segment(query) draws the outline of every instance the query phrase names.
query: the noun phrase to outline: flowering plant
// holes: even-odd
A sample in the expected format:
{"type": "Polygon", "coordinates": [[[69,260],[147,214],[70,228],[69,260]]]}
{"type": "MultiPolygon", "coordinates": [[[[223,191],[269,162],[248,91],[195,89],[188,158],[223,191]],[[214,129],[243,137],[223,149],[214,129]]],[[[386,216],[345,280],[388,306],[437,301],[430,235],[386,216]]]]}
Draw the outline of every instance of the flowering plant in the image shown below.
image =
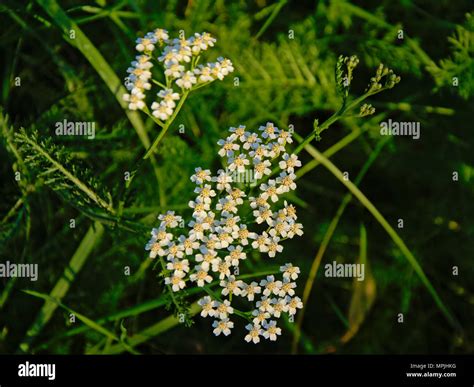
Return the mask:
{"type": "Polygon", "coordinates": [[[160,134],[147,152],[144,158],[148,157],[158,144],[177,115],[189,94],[193,91],[209,84],[216,80],[222,80],[234,70],[232,62],[222,57],[218,57],[217,61],[204,64],[199,63],[203,52],[214,46],[216,39],[206,32],[198,33],[187,39],[181,34],[179,38],[170,39],[168,31],[159,28],[147,33],[143,38],[137,38],[135,48],[139,53],[126,71],[129,75],[125,78],[125,86],[129,92],[123,95],[123,99],[128,103],[128,110],[142,110],[154,120],[162,129],[160,134]],[[159,98],[152,101],[149,109],[146,100],[146,93],[152,89],[153,83],[159,90],[155,95],[159,98]],[[155,63],[164,71],[156,73],[157,78],[151,73],[155,63]],[[161,51],[158,55],[154,54],[158,46],[161,51]]]}
{"type": "Polygon", "coordinates": [[[283,250],[282,241],[303,233],[302,225],[297,222],[296,208],[285,200],[282,208],[275,208],[282,195],[296,189],[294,171],[302,165],[297,156],[286,152],[286,145],[292,142],[291,131],[280,130],[270,122],[259,128],[260,133],[249,133],[244,126],[230,127],[230,136],[218,142],[225,169],[219,169],[214,176],[209,169],[196,168],[190,180],[196,184],[196,198],[189,202],[193,219],[187,223],[187,232],[182,217],[171,211],[159,216],[160,226],[151,231],[152,236],[146,247],[152,259],[158,257],[165,284],[172,293],[182,292],[187,286],[196,286],[208,293],[199,303],[202,317],[214,317],[213,330],[215,335],[229,335],[234,324],[230,317],[234,314],[248,320],[246,341],[256,343],[260,342],[260,336],[273,341],[282,333],[276,321],[284,312],[292,316],[303,306],[299,297],[295,296],[296,281],[300,270],[290,263],[280,266],[281,280],[270,274],[258,282],[245,283],[241,278],[240,265],[252,268],[251,252],[259,252],[273,259],[283,250]],[[242,304],[243,299],[252,303],[251,309],[246,311],[239,310],[234,304],[242,304]],[[273,171],[280,174],[272,179],[273,171]],[[219,291],[212,289],[217,285],[221,287],[219,291]],[[272,171],[272,164],[277,167],[272,171]]]}

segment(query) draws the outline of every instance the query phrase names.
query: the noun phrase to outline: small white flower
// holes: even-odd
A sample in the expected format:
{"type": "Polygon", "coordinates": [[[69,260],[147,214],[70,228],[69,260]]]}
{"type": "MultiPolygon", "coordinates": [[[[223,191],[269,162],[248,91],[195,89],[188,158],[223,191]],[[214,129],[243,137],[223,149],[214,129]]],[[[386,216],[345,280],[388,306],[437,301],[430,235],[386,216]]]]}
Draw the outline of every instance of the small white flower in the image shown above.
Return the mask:
{"type": "Polygon", "coordinates": [[[256,306],[260,311],[267,312],[271,314],[273,313],[273,309],[274,309],[272,304],[274,303],[273,300],[275,301],[277,300],[275,299],[271,299],[265,296],[263,297],[262,297],[260,301],[257,301],[256,306]]]}
{"type": "Polygon", "coordinates": [[[256,309],[257,310],[253,310],[252,315],[253,316],[254,316],[253,320],[252,320],[255,325],[259,325],[264,323],[271,315],[267,312],[256,309]]]}
{"type": "Polygon", "coordinates": [[[219,279],[222,280],[230,276],[231,275],[230,270],[230,266],[231,268],[230,262],[225,261],[220,258],[216,258],[212,263],[212,271],[214,272],[218,272],[219,274],[219,279]]]}
{"type": "Polygon", "coordinates": [[[210,283],[212,281],[212,277],[209,275],[207,271],[203,269],[199,264],[195,269],[196,269],[196,273],[191,274],[190,276],[190,280],[194,282],[196,282],[198,287],[204,287],[206,283],[210,283]]]}
{"type": "Polygon", "coordinates": [[[215,197],[216,196],[216,192],[212,189],[211,185],[210,185],[205,184],[204,187],[198,187],[193,191],[198,194],[198,198],[202,201],[206,203],[211,203],[211,198],[215,197]]]}
{"type": "Polygon", "coordinates": [[[217,336],[218,336],[222,333],[226,336],[227,336],[231,333],[231,329],[234,327],[234,323],[228,319],[227,318],[220,321],[216,320],[213,323],[212,327],[214,328],[213,333],[217,336]]]}
{"type": "Polygon", "coordinates": [[[233,189],[227,189],[228,195],[229,193],[228,197],[232,198],[236,203],[238,205],[244,204],[242,198],[246,196],[245,192],[239,189],[240,188],[235,188],[233,189]]]}
{"type": "Polygon", "coordinates": [[[276,341],[277,339],[277,335],[281,335],[281,328],[277,327],[276,325],[276,321],[271,320],[273,321],[268,322],[264,322],[263,326],[265,330],[263,331],[263,335],[265,339],[269,339],[272,341],[276,341]]]}
{"type": "Polygon", "coordinates": [[[128,73],[130,73],[129,78],[131,81],[135,82],[138,80],[140,80],[144,82],[148,81],[151,77],[152,75],[150,71],[142,68],[130,67],[127,70],[128,73]]]}
{"type": "Polygon", "coordinates": [[[226,190],[230,190],[231,189],[231,185],[229,184],[233,182],[233,180],[232,176],[225,171],[221,169],[220,169],[217,176],[213,177],[213,181],[217,182],[216,188],[220,191],[226,190]]]}
{"type": "Polygon", "coordinates": [[[268,253],[269,257],[274,258],[276,254],[282,252],[283,248],[283,246],[279,244],[280,238],[278,237],[273,237],[268,245],[268,253]]]}
{"type": "Polygon", "coordinates": [[[256,158],[258,159],[254,159],[254,175],[256,179],[260,179],[265,175],[269,176],[270,175],[272,171],[269,167],[271,167],[271,165],[270,161],[266,160],[262,161],[263,160],[256,158]]]}
{"type": "Polygon", "coordinates": [[[208,64],[211,70],[211,74],[214,79],[216,79],[223,80],[225,76],[221,65],[219,62],[215,62],[217,63],[210,63],[208,64]]]}
{"type": "Polygon", "coordinates": [[[124,94],[123,96],[123,100],[127,102],[129,102],[128,107],[129,110],[133,110],[142,109],[146,106],[143,100],[144,96],[145,97],[143,93],[139,92],[140,93],[132,94],[133,95],[128,94],[124,94]]]}
{"type": "Polygon", "coordinates": [[[258,129],[261,131],[262,131],[262,137],[266,139],[272,139],[270,140],[276,139],[279,132],[278,128],[275,127],[273,123],[269,122],[265,125],[267,126],[262,126],[258,129]]]}
{"type": "Polygon", "coordinates": [[[153,31],[148,33],[147,36],[152,37],[158,41],[159,41],[163,42],[168,40],[169,39],[169,35],[167,30],[158,28],[153,31]]]}
{"type": "Polygon", "coordinates": [[[279,143],[277,142],[272,142],[267,145],[268,153],[268,157],[272,158],[273,159],[279,157],[280,154],[285,151],[285,147],[279,143]]]}
{"type": "Polygon", "coordinates": [[[228,139],[226,140],[220,139],[217,143],[221,148],[218,152],[218,154],[222,157],[233,157],[234,153],[234,151],[239,150],[240,146],[232,141],[232,139],[228,139]]]}
{"type": "Polygon", "coordinates": [[[254,281],[249,284],[245,284],[241,294],[242,297],[246,297],[250,301],[254,301],[255,295],[261,293],[261,287],[257,285],[259,284],[258,283],[254,281]]]}
{"type": "Polygon", "coordinates": [[[189,233],[189,238],[194,241],[195,240],[201,240],[201,242],[204,238],[204,232],[210,228],[210,227],[207,223],[203,223],[202,221],[203,220],[198,218],[195,222],[194,220],[189,222],[188,226],[192,228],[189,233]]]}
{"type": "Polygon", "coordinates": [[[150,251],[149,257],[152,259],[156,258],[157,255],[162,256],[166,255],[165,254],[165,251],[160,244],[155,242],[153,243],[152,244],[150,240],[145,247],[145,249],[150,251]]]}
{"type": "Polygon", "coordinates": [[[152,111],[152,115],[163,121],[166,121],[173,114],[173,110],[171,106],[163,101],[159,102],[161,103],[153,102],[151,106],[152,111]]]}
{"type": "Polygon", "coordinates": [[[205,32],[202,35],[198,33],[194,33],[194,37],[190,38],[193,53],[197,55],[198,54],[202,51],[208,49],[208,47],[213,47],[215,42],[216,42],[216,39],[211,36],[210,34],[205,32]]]}
{"type": "Polygon", "coordinates": [[[231,265],[236,267],[239,266],[240,261],[246,259],[246,254],[243,250],[242,246],[233,246],[233,245],[228,247],[229,255],[225,257],[227,258],[231,265]]]}
{"type": "Polygon", "coordinates": [[[256,325],[250,324],[246,325],[246,329],[250,332],[246,335],[244,339],[247,343],[248,342],[252,341],[255,345],[256,344],[260,342],[260,337],[258,337],[262,334],[262,330],[260,326],[261,325],[256,325]]]}
{"type": "Polygon", "coordinates": [[[232,139],[233,140],[238,139],[242,142],[244,142],[246,137],[245,136],[246,132],[245,129],[246,127],[242,125],[240,125],[240,126],[236,128],[235,127],[231,127],[230,126],[229,131],[234,134],[231,135],[232,139]]]}
{"type": "Polygon", "coordinates": [[[191,89],[192,87],[197,81],[196,77],[194,75],[191,71],[187,71],[181,75],[181,77],[176,80],[176,84],[180,87],[184,89],[191,89]]]}
{"type": "Polygon", "coordinates": [[[246,224],[240,224],[239,229],[232,232],[232,236],[234,239],[238,239],[240,244],[246,247],[249,243],[248,239],[254,239],[258,236],[253,232],[250,232],[248,229],[246,224]]]}
{"type": "Polygon", "coordinates": [[[282,157],[283,160],[279,162],[279,167],[283,170],[285,170],[290,173],[293,173],[295,168],[297,167],[301,167],[301,161],[299,160],[298,159],[297,155],[293,154],[290,156],[289,154],[285,153],[282,157]]]}
{"type": "Polygon", "coordinates": [[[218,57],[220,58],[217,58],[218,62],[220,65],[221,70],[220,70],[223,75],[225,76],[234,71],[234,68],[232,63],[231,60],[222,57],[218,57]]]}
{"type": "Polygon", "coordinates": [[[215,231],[215,227],[219,225],[217,220],[215,220],[215,213],[211,211],[209,211],[206,216],[202,219],[202,223],[207,225],[208,223],[210,232],[214,232],[215,231]]]}
{"type": "Polygon", "coordinates": [[[301,223],[295,223],[291,224],[288,230],[288,238],[292,238],[296,235],[300,236],[303,235],[303,227],[301,223]]]}
{"type": "Polygon", "coordinates": [[[265,296],[269,297],[272,293],[276,295],[278,295],[283,282],[279,281],[275,281],[275,278],[272,274],[271,276],[267,276],[266,279],[261,280],[260,285],[260,286],[264,287],[263,294],[265,296]]]}
{"type": "Polygon", "coordinates": [[[256,239],[252,242],[252,248],[257,249],[261,252],[268,252],[268,246],[271,242],[271,240],[268,235],[267,232],[264,231],[261,235],[257,235],[256,239]]]}
{"type": "Polygon", "coordinates": [[[298,297],[290,298],[292,297],[287,297],[286,300],[288,309],[288,313],[291,315],[295,315],[297,310],[297,309],[301,309],[303,308],[303,304],[300,298],[298,297]]]}
{"type": "Polygon", "coordinates": [[[300,271],[299,267],[294,266],[290,263],[288,263],[283,266],[280,267],[280,270],[283,274],[283,278],[289,281],[290,280],[297,280],[299,273],[300,275],[300,271]]]}
{"type": "Polygon", "coordinates": [[[189,262],[187,259],[183,260],[179,260],[179,259],[174,258],[169,262],[167,263],[166,268],[168,270],[174,270],[174,274],[177,276],[184,277],[187,272],[189,272],[189,262]]]}
{"type": "Polygon", "coordinates": [[[167,211],[167,213],[163,215],[159,215],[158,220],[162,221],[160,226],[161,228],[165,227],[174,228],[178,226],[178,223],[182,221],[182,217],[177,215],[176,216],[174,211],[167,211]]]}
{"type": "Polygon", "coordinates": [[[215,232],[217,233],[217,237],[218,241],[216,246],[220,249],[226,248],[233,242],[233,238],[231,233],[228,232],[223,228],[219,226],[215,228],[215,232]]]}
{"type": "Polygon", "coordinates": [[[257,133],[247,133],[245,139],[245,143],[244,141],[243,148],[246,150],[248,150],[252,148],[257,147],[262,140],[259,137],[257,133]]]}
{"type": "Polygon", "coordinates": [[[255,217],[257,224],[261,224],[261,223],[265,222],[270,226],[274,225],[273,224],[273,213],[270,208],[262,207],[261,206],[258,210],[254,210],[253,212],[253,216],[255,217]]]}
{"type": "Polygon", "coordinates": [[[137,38],[136,43],[137,43],[135,49],[140,52],[145,51],[153,51],[155,47],[154,45],[156,42],[156,40],[155,39],[145,38],[137,38]]]}
{"type": "Polygon", "coordinates": [[[233,171],[237,170],[238,173],[242,173],[245,172],[246,166],[248,166],[250,163],[245,154],[241,154],[234,158],[229,158],[229,163],[228,170],[233,171]]]}
{"type": "Polygon", "coordinates": [[[131,65],[136,68],[146,70],[147,70],[154,66],[153,65],[150,61],[151,57],[147,55],[137,55],[135,61],[132,61],[131,65]]]}
{"type": "Polygon", "coordinates": [[[290,131],[280,130],[277,141],[282,145],[284,145],[287,143],[293,143],[293,140],[290,131]]]}
{"type": "Polygon", "coordinates": [[[217,252],[212,250],[208,250],[205,246],[200,248],[201,253],[196,255],[195,257],[196,261],[200,263],[203,270],[207,271],[215,264],[219,264],[219,260],[216,258],[217,254],[217,252]]]}
{"type": "Polygon", "coordinates": [[[285,213],[286,215],[294,220],[297,220],[296,209],[292,204],[288,204],[287,201],[284,201],[284,207],[285,213]]]}
{"type": "Polygon", "coordinates": [[[203,169],[199,167],[195,169],[195,174],[193,174],[190,178],[192,182],[194,182],[199,185],[203,184],[205,181],[210,182],[211,180],[211,174],[210,170],[203,170],[203,169]]]}
{"type": "Polygon", "coordinates": [[[191,62],[192,52],[189,46],[185,45],[178,45],[180,46],[175,46],[176,49],[181,58],[181,60],[187,63],[191,62]]]}
{"type": "Polygon", "coordinates": [[[279,297],[285,297],[286,295],[290,296],[294,296],[295,295],[295,291],[294,290],[296,287],[296,283],[288,281],[289,280],[284,280],[280,289],[280,292],[278,293],[279,297]]]}
{"type": "Polygon", "coordinates": [[[287,174],[286,172],[282,172],[276,180],[278,184],[280,184],[278,188],[277,187],[277,192],[278,194],[282,194],[296,189],[296,183],[293,181],[296,179],[296,175],[293,173],[287,174]]]}
{"type": "Polygon", "coordinates": [[[206,66],[200,65],[194,71],[194,72],[198,77],[198,81],[202,83],[210,82],[214,81],[214,79],[212,75],[212,70],[210,66],[206,66]]]}
{"type": "Polygon", "coordinates": [[[219,224],[226,232],[231,233],[233,238],[235,239],[234,234],[236,232],[238,232],[239,228],[238,222],[240,221],[240,217],[238,216],[233,216],[232,214],[228,214],[220,220],[219,224]]]}
{"type": "Polygon", "coordinates": [[[260,189],[263,191],[261,195],[265,200],[271,199],[273,203],[278,201],[278,193],[279,195],[278,189],[276,185],[276,181],[272,179],[270,179],[267,184],[263,183],[262,185],[261,183],[260,189]]]}
{"type": "Polygon", "coordinates": [[[161,62],[164,62],[165,67],[169,67],[173,64],[178,64],[182,59],[182,58],[177,49],[173,47],[168,46],[167,45],[162,53],[162,55],[157,59],[161,62]]]}
{"type": "Polygon", "coordinates": [[[221,293],[224,297],[230,294],[234,294],[237,296],[241,295],[243,285],[243,281],[239,280],[236,280],[235,276],[231,275],[225,280],[220,281],[220,285],[223,289],[221,293]]]}
{"type": "Polygon", "coordinates": [[[268,204],[268,196],[266,195],[261,195],[257,197],[251,197],[249,198],[250,202],[250,205],[252,209],[256,209],[265,207],[268,208],[270,207],[270,204],[268,204]]]}
{"type": "Polygon", "coordinates": [[[250,152],[249,150],[249,156],[253,159],[254,163],[263,160],[268,157],[268,150],[266,145],[264,144],[256,144],[256,146],[255,144],[250,152]]]}
{"type": "Polygon", "coordinates": [[[288,222],[279,220],[275,220],[275,217],[274,219],[273,226],[274,227],[269,230],[269,235],[273,237],[275,237],[279,236],[285,238],[287,237],[290,226],[288,222]]]}
{"type": "Polygon", "coordinates": [[[210,209],[210,203],[208,202],[202,201],[199,197],[194,200],[195,201],[190,201],[188,202],[188,206],[193,209],[193,213],[192,216],[194,217],[203,218],[207,215],[207,211],[211,210],[210,209]]]}
{"type": "Polygon", "coordinates": [[[150,90],[151,88],[151,84],[146,81],[139,79],[138,79],[131,83],[127,86],[128,90],[131,90],[131,95],[143,95],[144,97],[143,91],[146,90],[150,90]]]}
{"type": "Polygon", "coordinates": [[[216,316],[217,316],[221,319],[227,319],[229,315],[234,313],[234,309],[233,308],[228,300],[225,300],[221,303],[217,301],[215,302],[216,312],[216,316]]]}
{"type": "Polygon", "coordinates": [[[171,243],[167,246],[169,247],[164,251],[164,255],[166,255],[167,259],[171,261],[172,260],[176,258],[183,258],[184,255],[183,250],[184,250],[184,246],[179,244],[171,243]]]}
{"type": "Polygon", "coordinates": [[[238,210],[235,201],[230,198],[226,197],[227,198],[220,198],[216,206],[216,210],[221,211],[221,212],[223,216],[227,216],[237,213],[238,210]]]}
{"type": "Polygon", "coordinates": [[[181,243],[186,254],[187,255],[192,255],[194,251],[198,249],[199,247],[199,242],[190,238],[186,238],[183,234],[178,239],[180,243],[181,243]]]}
{"type": "Polygon", "coordinates": [[[182,65],[178,63],[171,63],[165,70],[164,74],[172,79],[180,78],[184,71],[185,71],[185,67],[182,65]]]}
{"type": "Polygon", "coordinates": [[[178,93],[175,92],[171,89],[164,89],[157,93],[158,97],[162,98],[164,103],[171,108],[174,108],[176,105],[175,101],[179,100],[180,97],[178,93]]]}
{"type": "Polygon", "coordinates": [[[161,228],[153,228],[151,232],[152,238],[153,239],[161,245],[164,245],[171,241],[172,237],[174,236],[170,233],[166,232],[166,228],[165,228],[159,227],[161,228]]]}
{"type": "Polygon", "coordinates": [[[171,285],[174,292],[177,292],[181,290],[186,286],[184,281],[182,277],[174,275],[171,277],[166,277],[165,280],[165,284],[167,285],[171,285]]]}
{"type": "Polygon", "coordinates": [[[208,296],[206,296],[201,299],[198,302],[202,309],[200,315],[203,317],[208,317],[206,316],[214,317],[216,312],[215,313],[214,306],[214,301],[208,296]]]}
{"type": "Polygon", "coordinates": [[[287,303],[285,298],[279,298],[276,303],[273,304],[273,316],[277,318],[279,318],[281,317],[281,313],[287,312],[288,310],[288,308],[287,303]]]}
{"type": "Polygon", "coordinates": [[[206,236],[205,236],[203,240],[204,246],[207,249],[211,251],[218,249],[219,241],[218,236],[214,234],[210,234],[206,236]]]}

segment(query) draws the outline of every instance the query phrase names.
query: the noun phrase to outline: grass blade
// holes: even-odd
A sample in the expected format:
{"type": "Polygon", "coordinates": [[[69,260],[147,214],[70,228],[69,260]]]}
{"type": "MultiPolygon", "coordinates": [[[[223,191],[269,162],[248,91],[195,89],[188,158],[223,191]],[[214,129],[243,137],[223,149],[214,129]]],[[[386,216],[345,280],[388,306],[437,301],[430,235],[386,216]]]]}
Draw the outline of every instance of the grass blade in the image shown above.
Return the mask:
{"type": "Polygon", "coordinates": [[[28,352],[35,337],[40,333],[44,326],[48,323],[58,306],[57,301],[50,301],[53,299],[60,302],[67,293],[78,272],[79,273],[96,244],[99,242],[104,232],[104,228],[101,223],[95,222],[88,230],[64,271],[63,274],[49,294],[50,299],[46,300],[32,325],[28,330],[25,338],[20,345],[20,350],[24,352],[28,352]]]}
{"type": "MultiPolygon", "coordinates": [[[[388,222],[380,212],[373,204],[358,188],[353,182],[344,179],[343,173],[328,159],[313,146],[309,146],[311,149],[311,155],[339,180],[359,201],[372,215],[384,229],[403,254],[416,273],[419,278],[430,294],[443,315],[453,328],[460,332],[462,331],[462,327],[443,302],[415,257],[395,230],[388,222]]],[[[307,145],[305,149],[309,147],[307,145]]]]}
{"type": "Polygon", "coordinates": [[[138,354],[138,353],[127,345],[124,341],[122,337],[120,338],[113,333],[103,327],[87,317],[75,311],[63,304],[57,299],[48,295],[34,291],[28,290],[24,290],[25,293],[44,300],[49,303],[53,303],[62,308],[68,312],[72,314],[91,329],[105,336],[106,338],[120,342],[124,347],[125,349],[130,351],[131,353],[138,354]]]}

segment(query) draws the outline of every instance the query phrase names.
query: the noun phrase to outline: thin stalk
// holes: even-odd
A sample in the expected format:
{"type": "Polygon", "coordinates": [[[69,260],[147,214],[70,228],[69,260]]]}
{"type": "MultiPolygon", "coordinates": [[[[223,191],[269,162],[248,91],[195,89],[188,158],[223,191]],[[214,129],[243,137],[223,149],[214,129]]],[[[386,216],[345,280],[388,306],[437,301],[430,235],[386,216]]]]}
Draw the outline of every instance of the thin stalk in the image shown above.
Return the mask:
{"type": "Polygon", "coordinates": [[[111,213],[114,214],[114,210],[112,206],[104,200],[92,190],[84,183],[66,169],[58,162],[54,159],[40,146],[29,138],[25,137],[26,141],[39,153],[44,157],[64,175],[82,191],[92,200],[97,204],[102,207],[106,209],[111,213]]]}
{"type": "Polygon", "coordinates": [[[150,157],[150,156],[161,141],[164,136],[181,109],[189,93],[189,91],[185,91],[183,95],[176,108],[169,120],[166,122],[161,131],[143,157],[143,159],[146,159],[150,157]]]}

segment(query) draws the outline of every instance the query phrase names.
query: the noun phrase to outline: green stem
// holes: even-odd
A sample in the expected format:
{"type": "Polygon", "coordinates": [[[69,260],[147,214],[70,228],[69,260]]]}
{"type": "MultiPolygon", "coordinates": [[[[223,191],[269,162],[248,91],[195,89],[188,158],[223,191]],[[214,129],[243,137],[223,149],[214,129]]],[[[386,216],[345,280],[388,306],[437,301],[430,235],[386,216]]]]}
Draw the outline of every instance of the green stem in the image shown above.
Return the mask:
{"type": "Polygon", "coordinates": [[[163,128],[143,157],[143,159],[146,159],[150,157],[150,156],[161,141],[164,136],[175,119],[182,107],[189,93],[189,91],[185,91],[183,95],[176,108],[169,120],[164,124],[163,128]]]}
{"type": "Polygon", "coordinates": [[[156,84],[165,89],[167,88],[167,86],[158,81],[154,79],[152,79],[152,82],[156,84]]]}
{"type": "MultiPolygon", "coordinates": [[[[372,95],[376,93],[370,91],[353,100],[348,106],[343,105],[339,110],[330,117],[320,126],[319,126],[302,142],[300,144],[293,153],[296,154],[300,153],[306,145],[312,141],[315,137],[320,135],[323,131],[329,128],[332,124],[336,122],[344,116],[348,112],[357,106],[367,98],[372,95]]],[[[376,92],[377,93],[385,89],[383,88],[376,92]]]]}
{"type": "Polygon", "coordinates": [[[28,143],[31,146],[46,159],[56,168],[68,179],[73,183],[92,200],[97,204],[103,208],[108,210],[110,213],[114,214],[115,212],[112,206],[104,200],[92,190],[84,183],[71,173],[65,168],[57,161],[50,156],[42,147],[28,137],[25,136],[25,139],[28,143]]]}

